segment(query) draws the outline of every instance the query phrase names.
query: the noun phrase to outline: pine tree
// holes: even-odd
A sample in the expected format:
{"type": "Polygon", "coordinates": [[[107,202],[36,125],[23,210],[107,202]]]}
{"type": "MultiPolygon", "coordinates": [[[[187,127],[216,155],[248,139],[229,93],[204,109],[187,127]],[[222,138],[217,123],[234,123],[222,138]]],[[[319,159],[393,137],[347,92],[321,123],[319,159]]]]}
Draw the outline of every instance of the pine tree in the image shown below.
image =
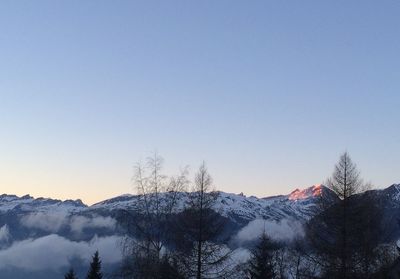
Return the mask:
{"type": "Polygon", "coordinates": [[[90,268],[86,278],[89,279],[102,279],[103,277],[102,273],[101,272],[101,260],[100,260],[98,251],[97,250],[92,258],[92,262],[90,264],[90,268]]]}
{"type": "Polygon", "coordinates": [[[268,279],[275,278],[275,275],[273,259],[273,253],[275,246],[267,235],[264,232],[260,237],[258,244],[255,246],[251,252],[251,257],[249,261],[248,273],[250,279],[268,279]]]}
{"type": "Polygon", "coordinates": [[[71,268],[68,273],[66,273],[64,278],[67,279],[77,279],[77,277],[73,269],[71,268]]]}

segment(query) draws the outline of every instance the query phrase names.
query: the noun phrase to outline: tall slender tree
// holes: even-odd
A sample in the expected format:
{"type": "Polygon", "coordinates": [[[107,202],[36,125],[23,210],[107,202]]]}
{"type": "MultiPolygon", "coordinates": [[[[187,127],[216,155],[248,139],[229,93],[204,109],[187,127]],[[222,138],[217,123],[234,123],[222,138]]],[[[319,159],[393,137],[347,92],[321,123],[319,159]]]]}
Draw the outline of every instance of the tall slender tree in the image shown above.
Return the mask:
{"type": "Polygon", "coordinates": [[[274,244],[265,232],[260,237],[258,242],[256,246],[251,250],[251,257],[248,264],[249,265],[248,270],[248,279],[271,279],[276,278],[275,274],[274,265],[274,251],[276,248],[274,244]]]}
{"type": "Polygon", "coordinates": [[[102,279],[103,277],[102,273],[101,272],[101,262],[98,251],[96,251],[94,255],[90,264],[90,267],[86,278],[89,279],[102,279]]]}
{"type": "Polygon", "coordinates": [[[179,263],[187,277],[200,279],[205,278],[223,278],[228,275],[229,269],[228,258],[229,254],[228,250],[218,243],[218,238],[224,227],[225,221],[221,219],[221,216],[215,211],[214,206],[218,197],[218,192],[213,190],[212,179],[204,163],[203,163],[195,176],[194,184],[188,200],[187,207],[181,215],[179,222],[180,229],[177,235],[177,247],[179,263]]]}
{"type": "Polygon", "coordinates": [[[169,220],[172,212],[176,209],[179,194],[186,189],[187,180],[186,176],[187,170],[183,169],[179,175],[175,177],[168,177],[162,173],[163,167],[163,158],[154,152],[154,156],[148,158],[145,165],[138,163],[136,166],[133,180],[138,194],[138,207],[141,217],[135,221],[135,238],[140,239],[136,244],[142,247],[145,252],[149,254],[153,254],[156,258],[161,258],[161,251],[165,245],[167,234],[165,233],[169,224],[169,220]]]}
{"type": "Polygon", "coordinates": [[[187,170],[185,167],[178,175],[169,177],[163,173],[163,158],[156,153],[148,158],[144,164],[137,163],[134,170],[133,183],[136,189],[137,195],[136,210],[125,210],[121,221],[125,226],[128,237],[124,249],[126,259],[121,271],[126,277],[128,273],[135,278],[159,278],[160,274],[159,270],[165,266],[165,258],[169,258],[169,250],[166,244],[170,242],[171,234],[170,232],[171,218],[177,210],[178,200],[186,188],[187,183],[187,170]]]}
{"type": "Polygon", "coordinates": [[[360,178],[360,173],[346,151],[340,158],[334,169],[332,177],[328,179],[326,185],[338,198],[333,203],[330,195],[321,195],[321,213],[319,214],[310,221],[308,228],[309,239],[319,256],[317,259],[323,270],[326,278],[352,278],[366,272],[361,271],[362,265],[365,270],[369,270],[365,266],[366,263],[372,263],[374,255],[370,253],[377,244],[376,237],[376,230],[380,229],[379,222],[379,218],[370,221],[368,216],[378,216],[378,208],[374,204],[372,200],[368,199],[366,195],[361,193],[370,187],[360,178]],[[368,251],[364,250],[368,246],[368,251]]]}
{"type": "Polygon", "coordinates": [[[340,217],[339,230],[338,246],[339,264],[338,271],[344,279],[349,277],[350,273],[351,263],[350,239],[352,214],[351,211],[351,205],[349,202],[349,198],[353,195],[363,190],[363,182],[360,178],[360,174],[356,166],[352,161],[348,153],[346,151],[340,158],[339,162],[335,167],[332,177],[327,181],[327,185],[340,199],[340,205],[337,213],[340,217]]]}

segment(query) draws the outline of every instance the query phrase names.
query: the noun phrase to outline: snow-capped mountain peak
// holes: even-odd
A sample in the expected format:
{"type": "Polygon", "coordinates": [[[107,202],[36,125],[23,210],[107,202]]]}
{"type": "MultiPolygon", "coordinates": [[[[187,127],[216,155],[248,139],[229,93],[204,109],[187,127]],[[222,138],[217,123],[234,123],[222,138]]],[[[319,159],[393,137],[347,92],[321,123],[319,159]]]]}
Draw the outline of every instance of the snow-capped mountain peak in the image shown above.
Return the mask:
{"type": "Polygon", "coordinates": [[[323,191],[323,188],[324,186],[320,184],[317,184],[303,190],[297,189],[295,190],[289,194],[288,199],[291,200],[295,200],[293,201],[305,199],[312,197],[317,197],[321,195],[323,191]]]}

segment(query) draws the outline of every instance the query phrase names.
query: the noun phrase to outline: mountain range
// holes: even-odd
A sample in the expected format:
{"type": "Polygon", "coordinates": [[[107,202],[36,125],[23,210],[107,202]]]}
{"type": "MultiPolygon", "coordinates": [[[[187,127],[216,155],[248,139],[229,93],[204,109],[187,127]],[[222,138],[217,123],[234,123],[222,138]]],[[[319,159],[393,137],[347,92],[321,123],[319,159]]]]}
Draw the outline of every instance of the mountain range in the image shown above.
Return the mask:
{"type": "MultiPolygon", "coordinates": [[[[90,259],[92,253],[96,250],[100,251],[106,270],[110,271],[118,265],[121,259],[121,244],[124,238],[124,229],[119,223],[121,211],[139,212],[138,195],[124,195],[109,199],[90,206],[85,205],[81,200],[60,200],[45,198],[34,198],[28,195],[21,197],[3,194],[0,199],[0,274],[8,274],[6,278],[26,278],[27,273],[32,278],[57,278],[74,263],[78,266],[78,273],[84,274],[84,267],[90,259]]],[[[319,212],[318,200],[322,194],[334,199],[338,199],[330,189],[322,185],[314,185],[305,189],[296,189],[289,194],[263,198],[220,192],[214,210],[228,220],[227,243],[232,249],[240,248],[241,243],[255,239],[262,229],[266,229],[273,239],[286,240],[305,234],[301,226],[319,212]]],[[[381,241],[390,242],[394,241],[400,236],[400,184],[394,184],[384,189],[370,190],[358,195],[357,199],[367,195],[382,207],[386,232],[381,241]]],[[[177,211],[182,210],[189,194],[181,191],[178,195],[177,211]]],[[[163,192],[164,196],[171,194],[163,192]]]]}

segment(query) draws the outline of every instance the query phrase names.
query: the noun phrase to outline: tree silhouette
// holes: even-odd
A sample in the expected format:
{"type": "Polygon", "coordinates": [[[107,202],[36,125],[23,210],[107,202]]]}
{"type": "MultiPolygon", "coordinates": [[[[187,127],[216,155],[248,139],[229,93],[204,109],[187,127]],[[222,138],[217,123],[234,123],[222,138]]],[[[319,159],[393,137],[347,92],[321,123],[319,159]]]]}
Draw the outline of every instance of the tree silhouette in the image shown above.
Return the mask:
{"type": "Polygon", "coordinates": [[[90,268],[89,270],[86,278],[89,279],[102,279],[103,277],[102,273],[101,272],[101,260],[100,260],[98,251],[97,250],[92,258],[92,262],[90,264],[90,268]]]}
{"type": "Polygon", "coordinates": [[[160,269],[165,268],[168,261],[164,261],[163,258],[170,260],[170,256],[162,253],[163,249],[168,255],[171,252],[164,246],[171,242],[170,238],[174,237],[171,231],[171,220],[178,205],[178,200],[182,192],[186,190],[186,185],[188,182],[186,176],[187,170],[185,167],[177,176],[167,176],[163,174],[163,158],[156,153],[147,159],[145,164],[140,163],[136,163],[133,179],[134,184],[138,194],[137,207],[137,211],[124,210],[121,221],[127,232],[130,237],[125,243],[125,248],[126,258],[121,268],[121,273],[129,277],[146,279],[151,278],[160,278],[160,269]]]}
{"type": "Polygon", "coordinates": [[[317,260],[321,266],[325,278],[352,278],[356,277],[364,278],[368,278],[375,268],[374,265],[378,257],[376,248],[379,242],[381,214],[379,207],[376,203],[372,196],[364,191],[371,186],[364,183],[356,166],[346,151],[340,158],[334,169],[332,176],[327,182],[327,186],[337,197],[336,201],[332,201],[329,196],[321,195],[321,212],[310,221],[308,227],[308,237],[319,257],[317,260]]]}
{"type": "Polygon", "coordinates": [[[269,237],[264,233],[260,236],[258,244],[252,249],[251,253],[251,257],[249,261],[249,266],[248,270],[249,278],[254,279],[270,279],[275,278],[275,275],[273,259],[273,253],[275,249],[275,245],[274,245],[269,237]]]}
{"type": "Polygon", "coordinates": [[[221,219],[220,215],[212,209],[218,199],[218,192],[213,191],[212,178],[208,172],[204,162],[196,173],[194,184],[185,209],[180,215],[176,236],[177,256],[179,264],[187,278],[195,278],[199,279],[206,278],[229,278],[228,275],[231,271],[229,267],[229,252],[217,241],[225,225],[225,220],[221,219]]]}
{"type": "Polygon", "coordinates": [[[73,269],[72,268],[67,272],[69,273],[66,273],[64,278],[67,279],[77,279],[77,277],[73,269]]]}

